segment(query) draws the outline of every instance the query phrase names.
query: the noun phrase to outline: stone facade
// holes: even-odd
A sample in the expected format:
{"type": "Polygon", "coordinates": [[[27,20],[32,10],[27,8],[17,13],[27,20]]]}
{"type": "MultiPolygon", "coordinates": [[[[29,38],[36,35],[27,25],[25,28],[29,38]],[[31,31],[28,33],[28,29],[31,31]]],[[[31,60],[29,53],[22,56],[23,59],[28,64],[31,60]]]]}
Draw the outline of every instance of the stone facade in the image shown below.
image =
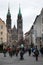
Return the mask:
{"type": "Polygon", "coordinates": [[[23,24],[22,20],[23,22],[22,17],[20,6],[19,8],[19,11],[17,21],[17,29],[18,37],[18,41],[22,39],[23,39],[23,24]]]}
{"type": "Polygon", "coordinates": [[[15,26],[14,24],[14,26],[11,32],[12,32],[12,43],[16,45],[18,39],[17,34],[17,30],[15,26]]]}
{"type": "Polygon", "coordinates": [[[22,17],[21,12],[19,7],[19,12],[17,22],[17,30],[15,26],[15,24],[13,28],[11,28],[11,18],[10,9],[8,7],[7,19],[6,20],[7,32],[7,43],[10,45],[16,45],[18,41],[22,39],[23,37],[23,28],[22,21],[22,17]]]}
{"type": "Polygon", "coordinates": [[[5,45],[7,42],[7,28],[4,21],[0,18],[0,44],[4,43],[5,45]]]}

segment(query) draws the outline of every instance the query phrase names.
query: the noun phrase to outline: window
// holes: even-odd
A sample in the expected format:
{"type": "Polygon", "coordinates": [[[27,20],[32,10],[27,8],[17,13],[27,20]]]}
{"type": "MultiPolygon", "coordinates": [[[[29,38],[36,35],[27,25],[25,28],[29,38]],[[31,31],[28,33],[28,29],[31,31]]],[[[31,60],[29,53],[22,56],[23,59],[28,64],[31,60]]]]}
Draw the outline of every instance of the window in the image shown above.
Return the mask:
{"type": "Polygon", "coordinates": [[[0,29],[3,29],[3,25],[0,25],[0,29]]]}
{"type": "Polygon", "coordinates": [[[1,36],[0,41],[3,42],[3,38],[1,36]]]}
{"type": "Polygon", "coordinates": [[[3,33],[4,32],[1,32],[1,36],[3,33]]]}
{"type": "Polygon", "coordinates": [[[0,39],[3,40],[3,38],[0,39]]]}

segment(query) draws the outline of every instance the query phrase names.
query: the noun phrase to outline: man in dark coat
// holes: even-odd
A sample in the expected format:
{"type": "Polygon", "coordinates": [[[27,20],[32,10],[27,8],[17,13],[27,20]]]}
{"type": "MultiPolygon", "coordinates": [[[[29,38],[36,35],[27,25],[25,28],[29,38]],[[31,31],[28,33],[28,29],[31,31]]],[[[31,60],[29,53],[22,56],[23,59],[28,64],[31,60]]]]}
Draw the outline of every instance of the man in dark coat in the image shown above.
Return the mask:
{"type": "Polygon", "coordinates": [[[35,52],[36,61],[38,61],[38,57],[39,53],[37,46],[36,47],[35,51],[34,54],[35,52]]]}

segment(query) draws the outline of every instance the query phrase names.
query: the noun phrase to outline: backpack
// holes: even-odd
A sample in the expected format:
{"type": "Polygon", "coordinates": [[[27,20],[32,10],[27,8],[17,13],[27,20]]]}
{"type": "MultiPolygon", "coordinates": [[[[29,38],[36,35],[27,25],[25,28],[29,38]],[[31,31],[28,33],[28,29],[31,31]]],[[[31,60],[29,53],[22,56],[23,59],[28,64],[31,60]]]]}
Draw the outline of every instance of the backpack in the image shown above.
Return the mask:
{"type": "Polygon", "coordinates": [[[37,50],[35,50],[35,55],[38,56],[39,55],[39,51],[37,50]]]}

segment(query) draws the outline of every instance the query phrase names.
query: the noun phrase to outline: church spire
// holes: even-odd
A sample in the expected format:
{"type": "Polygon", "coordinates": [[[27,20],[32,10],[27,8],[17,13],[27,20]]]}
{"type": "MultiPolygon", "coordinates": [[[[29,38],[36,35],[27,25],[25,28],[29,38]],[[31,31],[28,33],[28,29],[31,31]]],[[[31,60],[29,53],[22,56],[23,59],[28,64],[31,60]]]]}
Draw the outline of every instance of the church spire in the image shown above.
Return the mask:
{"type": "Polygon", "coordinates": [[[7,17],[6,21],[7,29],[11,29],[11,19],[10,8],[8,4],[8,10],[7,17]]]}
{"type": "Polygon", "coordinates": [[[23,15],[21,13],[21,9],[19,4],[19,11],[18,16],[19,16],[23,15]]]}
{"type": "Polygon", "coordinates": [[[8,4],[8,11],[7,16],[11,16],[10,12],[10,8],[8,4]]]}

